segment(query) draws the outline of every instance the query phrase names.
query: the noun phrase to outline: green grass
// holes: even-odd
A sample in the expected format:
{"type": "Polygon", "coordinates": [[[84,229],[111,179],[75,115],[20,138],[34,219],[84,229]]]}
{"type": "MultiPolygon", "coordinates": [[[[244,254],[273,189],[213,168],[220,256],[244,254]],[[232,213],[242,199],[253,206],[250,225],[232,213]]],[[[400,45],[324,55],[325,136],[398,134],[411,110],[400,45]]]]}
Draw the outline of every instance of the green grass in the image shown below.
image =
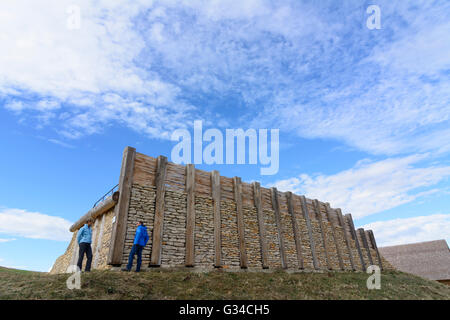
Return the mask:
{"type": "Polygon", "coordinates": [[[216,271],[205,273],[195,273],[183,270],[173,271],[157,269],[140,274],[108,271],[96,271],[82,274],[81,290],[69,290],[66,286],[66,281],[70,275],[66,274],[59,275],[0,268],[0,299],[100,299],[104,300],[117,299],[273,299],[431,299],[450,299],[450,287],[439,283],[396,271],[388,271],[381,273],[381,290],[368,290],[366,286],[368,274],[335,272],[323,273],[287,273],[283,271],[268,273],[244,272],[226,272],[216,271]]]}

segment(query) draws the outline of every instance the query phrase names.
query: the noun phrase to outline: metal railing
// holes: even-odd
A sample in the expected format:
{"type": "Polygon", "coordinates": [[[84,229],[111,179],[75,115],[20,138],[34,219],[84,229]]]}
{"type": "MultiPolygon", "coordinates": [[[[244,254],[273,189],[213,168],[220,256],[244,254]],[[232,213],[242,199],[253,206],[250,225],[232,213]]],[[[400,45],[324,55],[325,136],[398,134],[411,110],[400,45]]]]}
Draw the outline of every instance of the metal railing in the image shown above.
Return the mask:
{"type": "Polygon", "coordinates": [[[113,195],[115,190],[119,188],[118,187],[119,185],[118,184],[115,186],[101,197],[93,206],[94,209],[99,203],[100,203],[104,201],[107,196],[111,195],[111,196],[113,195]]]}

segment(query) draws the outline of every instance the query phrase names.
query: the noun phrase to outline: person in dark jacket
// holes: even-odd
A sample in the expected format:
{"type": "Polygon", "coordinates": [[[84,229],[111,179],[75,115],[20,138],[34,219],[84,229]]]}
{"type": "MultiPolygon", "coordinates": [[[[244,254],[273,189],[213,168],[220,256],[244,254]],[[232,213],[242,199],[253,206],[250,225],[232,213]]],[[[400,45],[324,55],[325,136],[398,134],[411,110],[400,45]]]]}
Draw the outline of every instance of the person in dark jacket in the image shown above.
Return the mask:
{"type": "Polygon", "coordinates": [[[91,227],[93,223],[93,219],[88,219],[86,223],[78,232],[77,237],[77,241],[79,245],[79,256],[77,266],[81,272],[84,255],[86,254],[87,258],[85,269],[86,272],[89,272],[91,268],[92,258],[92,251],[91,247],[92,239],[92,231],[91,227]]]}
{"type": "Polygon", "coordinates": [[[142,251],[149,239],[148,232],[147,234],[147,229],[144,225],[142,221],[137,224],[137,228],[133,245],[130,253],[127,267],[127,271],[131,271],[131,270],[133,263],[134,255],[137,255],[137,261],[136,272],[140,272],[142,257],[142,251]]]}

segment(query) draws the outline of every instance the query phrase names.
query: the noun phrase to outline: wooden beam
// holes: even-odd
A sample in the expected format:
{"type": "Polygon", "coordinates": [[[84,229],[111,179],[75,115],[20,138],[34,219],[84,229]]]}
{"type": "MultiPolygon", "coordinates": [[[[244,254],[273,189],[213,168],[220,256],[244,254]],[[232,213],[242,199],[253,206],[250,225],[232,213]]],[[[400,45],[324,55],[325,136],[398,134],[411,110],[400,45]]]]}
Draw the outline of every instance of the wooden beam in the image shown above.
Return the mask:
{"type": "Polygon", "coordinates": [[[288,268],[285,251],[284,241],[282,231],[282,225],[281,221],[280,208],[278,198],[278,190],[275,188],[271,188],[272,204],[275,215],[275,217],[278,233],[279,242],[280,254],[282,268],[288,268]]]}
{"type": "Polygon", "coordinates": [[[88,219],[92,219],[94,220],[96,219],[110,210],[117,204],[119,197],[119,192],[115,192],[113,195],[105,199],[105,200],[95,207],[91,209],[76,222],[70,227],[70,231],[73,232],[79,229],[85,224],[88,219]]]}
{"type": "Polygon", "coordinates": [[[123,153],[123,157],[119,183],[119,198],[116,206],[115,207],[115,221],[113,225],[112,230],[110,249],[108,256],[108,264],[113,265],[121,265],[126,234],[128,214],[133,179],[134,165],[136,154],[136,149],[131,147],[126,147],[123,153]]]}
{"type": "Polygon", "coordinates": [[[257,212],[257,216],[259,229],[259,237],[261,250],[262,268],[265,269],[269,268],[268,259],[268,252],[266,238],[266,234],[264,216],[262,206],[262,202],[260,184],[259,182],[253,182],[254,200],[254,204],[256,208],[257,212]]]}
{"type": "MultiPolygon", "coordinates": [[[[73,250],[70,264],[68,270],[66,270],[66,272],[70,272],[78,271],[76,268],[79,256],[79,245],[77,241],[76,236],[74,240],[75,241],[73,250]]],[[[81,271],[80,269],[79,271],[81,271]]]]}
{"type": "Polygon", "coordinates": [[[214,233],[215,255],[215,267],[217,268],[222,267],[222,263],[221,240],[221,221],[220,204],[221,200],[220,187],[220,175],[218,171],[215,170],[211,172],[211,187],[213,203],[214,225],[214,233]]]}
{"type": "Polygon", "coordinates": [[[313,265],[316,270],[320,269],[319,268],[319,265],[317,259],[315,247],[315,243],[312,232],[312,228],[309,214],[309,210],[308,210],[305,196],[300,196],[301,200],[302,210],[304,217],[305,218],[308,231],[308,235],[310,240],[311,251],[313,260],[313,265]]]}
{"type": "Polygon", "coordinates": [[[319,222],[319,225],[322,238],[323,242],[327,267],[330,271],[332,268],[332,266],[330,262],[328,250],[327,239],[326,233],[324,229],[323,221],[321,212],[320,211],[320,204],[319,202],[316,198],[314,201],[313,199],[313,204],[315,212],[315,214],[319,222]]]}
{"type": "Polygon", "coordinates": [[[329,203],[326,203],[326,210],[328,221],[330,222],[332,231],[332,234],[337,253],[340,269],[343,270],[345,269],[339,243],[337,237],[335,226],[334,222],[332,218],[332,214],[331,209],[329,203]]]}
{"type": "MultiPolygon", "coordinates": [[[[374,246],[370,237],[370,235],[368,231],[369,230],[364,230],[366,240],[368,244],[369,250],[370,255],[371,253],[371,249],[374,250],[375,250],[375,246],[374,246]]],[[[372,259],[372,264],[373,264],[377,263],[373,260],[375,260],[371,255],[372,259]]]]}
{"type": "Polygon", "coordinates": [[[376,252],[377,257],[379,264],[381,270],[383,270],[383,268],[381,256],[378,249],[374,235],[372,230],[368,230],[367,232],[368,232],[370,238],[376,252]]]}
{"type": "Polygon", "coordinates": [[[155,183],[156,185],[155,215],[154,219],[153,238],[151,257],[150,262],[150,266],[156,267],[161,265],[162,240],[163,236],[164,213],[165,207],[165,183],[167,167],[167,158],[164,156],[159,156],[157,159],[157,167],[155,183]]]}
{"type": "Polygon", "coordinates": [[[193,164],[188,164],[186,167],[186,182],[187,204],[186,227],[186,252],[185,263],[187,267],[193,267],[195,263],[195,248],[194,244],[195,220],[196,216],[195,207],[195,168],[193,164]]]}
{"type": "Polygon", "coordinates": [[[291,192],[287,192],[286,195],[289,214],[290,214],[292,222],[294,237],[296,248],[298,263],[300,269],[304,269],[304,264],[302,248],[301,241],[301,236],[299,230],[298,223],[295,215],[295,211],[292,194],[291,192]]]}
{"type": "MultiPolygon", "coordinates": [[[[350,240],[348,237],[347,229],[346,225],[341,209],[337,208],[336,211],[337,212],[338,220],[340,224],[343,229],[343,232],[345,241],[349,256],[350,263],[353,271],[357,270],[353,258],[352,248],[350,244],[350,240]]],[[[349,233],[351,233],[350,230],[349,233]]]]}
{"type": "MultiPolygon", "coordinates": [[[[97,240],[99,231],[98,228],[100,221],[99,222],[97,218],[96,220],[94,220],[92,225],[91,228],[92,232],[91,241],[91,251],[93,259],[94,261],[95,256],[97,240]]],[[[91,263],[92,268],[93,267],[93,263],[91,263]]]]}
{"type": "Polygon", "coordinates": [[[237,220],[238,234],[239,238],[240,260],[240,266],[244,269],[248,268],[248,261],[245,242],[245,230],[243,214],[242,209],[242,192],[241,177],[234,177],[233,179],[234,193],[234,197],[236,205],[237,220]]]}
{"type": "Polygon", "coordinates": [[[100,230],[98,235],[96,247],[94,255],[94,269],[96,269],[98,265],[99,252],[100,252],[102,244],[103,235],[104,231],[104,227],[105,215],[102,215],[101,221],[100,224],[100,230]]]}
{"type": "Polygon", "coordinates": [[[359,228],[358,231],[359,234],[364,247],[366,251],[368,256],[368,260],[370,265],[373,265],[373,261],[371,255],[370,250],[367,239],[365,234],[365,230],[363,228],[359,228]]]}
{"type": "Polygon", "coordinates": [[[353,221],[351,214],[346,214],[345,217],[347,220],[349,224],[352,237],[355,242],[356,247],[359,255],[360,257],[362,268],[363,271],[366,271],[366,265],[363,256],[361,248],[356,233],[353,221]]]}

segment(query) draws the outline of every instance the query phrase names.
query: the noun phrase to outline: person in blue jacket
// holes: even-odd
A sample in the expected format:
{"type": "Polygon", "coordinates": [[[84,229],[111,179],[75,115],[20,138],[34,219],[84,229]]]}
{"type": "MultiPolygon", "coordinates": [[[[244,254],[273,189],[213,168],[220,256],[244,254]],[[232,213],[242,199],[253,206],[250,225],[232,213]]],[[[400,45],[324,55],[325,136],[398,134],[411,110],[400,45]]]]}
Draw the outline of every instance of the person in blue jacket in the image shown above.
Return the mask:
{"type": "Polygon", "coordinates": [[[133,245],[130,253],[127,267],[127,271],[131,271],[131,270],[133,263],[134,255],[137,255],[137,261],[136,272],[140,272],[142,257],[142,251],[149,239],[148,232],[147,234],[147,229],[144,225],[142,221],[137,224],[137,228],[133,245]]]}
{"type": "Polygon", "coordinates": [[[93,219],[88,219],[86,223],[78,232],[77,237],[77,241],[79,245],[79,256],[77,266],[81,272],[84,255],[86,254],[87,258],[85,269],[86,272],[89,272],[91,268],[92,258],[92,251],[91,247],[92,239],[92,231],[91,227],[93,223],[93,219]]]}

